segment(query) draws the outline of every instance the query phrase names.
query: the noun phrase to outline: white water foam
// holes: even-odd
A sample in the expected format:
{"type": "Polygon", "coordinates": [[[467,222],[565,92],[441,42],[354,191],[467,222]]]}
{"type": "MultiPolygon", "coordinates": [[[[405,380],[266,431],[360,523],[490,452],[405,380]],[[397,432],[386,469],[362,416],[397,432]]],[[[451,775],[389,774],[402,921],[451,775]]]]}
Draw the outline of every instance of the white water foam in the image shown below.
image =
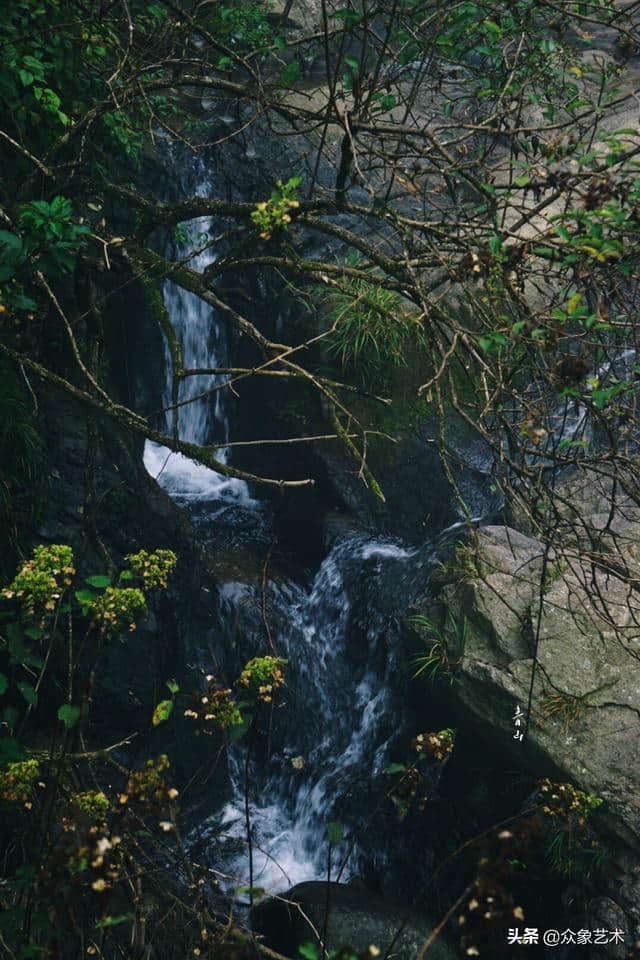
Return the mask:
{"type": "Polygon", "coordinates": [[[144,464],[147,471],[171,496],[182,500],[211,499],[231,500],[244,506],[252,506],[257,502],[249,496],[247,485],[240,479],[227,477],[161,445],[147,440],[144,451],[144,464]]]}
{"type": "Polygon", "coordinates": [[[389,543],[373,542],[362,548],[361,555],[363,559],[368,559],[374,556],[384,557],[391,559],[407,559],[416,554],[417,549],[405,549],[394,543],[389,543]]]}

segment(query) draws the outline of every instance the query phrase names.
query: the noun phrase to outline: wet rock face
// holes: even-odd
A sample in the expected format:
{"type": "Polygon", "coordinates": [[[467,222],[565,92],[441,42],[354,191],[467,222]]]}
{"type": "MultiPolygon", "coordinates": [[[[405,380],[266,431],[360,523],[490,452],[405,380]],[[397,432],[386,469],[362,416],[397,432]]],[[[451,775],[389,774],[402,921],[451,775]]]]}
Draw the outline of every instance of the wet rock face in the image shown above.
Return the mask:
{"type": "Polygon", "coordinates": [[[537,662],[530,741],[532,748],[583,789],[605,799],[617,833],[640,844],[640,772],[635,761],[640,740],[640,663],[637,656],[640,601],[622,578],[592,567],[583,557],[547,559],[545,582],[541,591],[543,544],[506,527],[486,527],[479,534],[479,553],[482,575],[445,588],[442,598],[459,624],[466,618],[468,626],[464,651],[456,673],[455,696],[468,714],[492,730],[493,735],[513,744],[513,715],[517,705],[525,710],[532,670],[535,637],[538,633],[537,662]]]}
{"type": "Polygon", "coordinates": [[[382,456],[370,455],[369,464],[385,495],[384,503],[367,489],[358,475],[359,463],[347,456],[342,448],[337,446],[317,452],[326,470],[327,484],[346,512],[367,528],[380,530],[413,542],[420,542],[433,530],[442,529],[455,518],[451,490],[440,464],[435,444],[418,437],[408,437],[389,447],[382,456]]]}
{"type": "MultiPolygon", "coordinates": [[[[423,915],[407,911],[406,907],[375,895],[359,884],[341,884],[332,882],[329,886],[329,916],[325,941],[328,950],[348,945],[356,950],[366,949],[371,945],[377,946],[383,957],[393,944],[392,954],[399,960],[413,960],[433,930],[437,921],[423,915]]],[[[288,956],[297,957],[300,944],[318,942],[313,930],[323,933],[327,904],[327,884],[322,882],[300,883],[283,895],[282,899],[269,899],[252,910],[252,929],[264,936],[266,945],[288,956]]],[[[429,949],[429,957],[435,960],[452,960],[460,954],[441,934],[429,949]]]]}
{"type": "MultiPolygon", "coordinates": [[[[480,731],[514,764],[527,767],[531,775],[544,775],[570,782],[606,801],[598,815],[608,836],[604,841],[615,864],[608,872],[611,888],[607,892],[616,910],[624,910],[630,931],[639,929],[637,862],[640,849],[640,669],[639,646],[640,600],[633,586],[633,543],[640,532],[638,521],[629,514],[612,524],[618,565],[595,563],[593,551],[588,557],[578,541],[560,557],[550,552],[543,572],[544,543],[502,525],[480,529],[477,547],[477,575],[470,569],[450,568],[451,581],[441,591],[440,600],[451,618],[445,631],[450,657],[458,661],[449,697],[457,710],[460,729],[474,736],[480,731]],[[514,714],[517,707],[526,712],[537,638],[537,658],[528,744],[514,741],[514,714]],[[464,624],[464,649],[460,650],[461,631],[451,627],[464,624]]],[[[602,514],[595,499],[593,516],[589,512],[590,501],[582,502],[584,529],[603,532],[602,514]]]]}

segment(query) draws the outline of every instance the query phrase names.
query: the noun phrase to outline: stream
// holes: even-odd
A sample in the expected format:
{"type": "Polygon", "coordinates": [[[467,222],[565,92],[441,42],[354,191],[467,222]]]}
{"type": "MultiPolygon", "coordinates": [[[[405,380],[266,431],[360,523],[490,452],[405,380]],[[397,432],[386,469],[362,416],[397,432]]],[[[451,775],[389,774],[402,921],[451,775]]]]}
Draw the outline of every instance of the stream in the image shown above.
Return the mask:
{"type": "MultiPolygon", "coordinates": [[[[377,792],[386,784],[383,772],[406,735],[409,722],[406,691],[410,672],[400,653],[400,618],[415,597],[423,595],[436,559],[437,544],[429,539],[422,545],[409,547],[395,540],[354,533],[340,537],[324,558],[310,585],[282,579],[268,583],[268,600],[275,653],[287,660],[285,693],[274,706],[268,770],[252,778],[249,805],[253,853],[251,885],[271,892],[285,890],[300,881],[327,877],[327,823],[339,820],[347,837],[366,822],[377,792]]],[[[263,505],[242,480],[227,478],[149,441],[143,458],[148,471],[180,505],[187,509],[204,540],[220,516],[253,516],[258,525],[263,505]]],[[[247,745],[244,738],[228,750],[233,793],[229,802],[198,828],[198,845],[209,844],[209,860],[222,868],[227,889],[250,886],[244,790],[247,745]]],[[[224,326],[211,308],[194,295],[166,281],[163,295],[182,345],[184,368],[229,366],[224,326]]],[[[179,437],[198,443],[228,443],[231,428],[223,390],[215,390],[222,378],[209,375],[188,378],[180,383],[179,401],[197,399],[179,408],[179,437]]],[[[376,870],[384,868],[384,844],[365,828],[357,833],[357,842],[343,842],[333,853],[333,875],[345,880],[362,872],[366,863],[376,870]]],[[[255,585],[229,581],[221,586],[222,621],[232,627],[247,602],[260,602],[255,585]]],[[[203,236],[213,230],[210,220],[192,221],[175,255],[190,258],[193,267],[202,271],[214,258],[210,251],[198,252],[203,236]]],[[[171,355],[166,348],[165,406],[171,404],[171,355]]],[[[211,188],[202,167],[197,192],[205,195],[211,188]]],[[[270,651],[247,651],[245,658],[270,651]]]]}
{"type": "MultiPolygon", "coordinates": [[[[419,732],[412,728],[407,694],[411,668],[404,657],[401,639],[402,617],[413,602],[427,594],[432,572],[444,546],[459,537],[460,521],[441,532],[427,531],[419,546],[360,532],[341,533],[311,577],[268,577],[264,598],[255,581],[227,580],[220,585],[219,620],[223,627],[222,643],[231,650],[248,608],[268,610],[271,649],[263,632],[240,629],[240,646],[229,672],[236,673],[251,656],[273,653],[286,660],[286,686],[275,699],[267,730],[241,738],[227,751],[232,794],[223,809],[210,811],[188,839],[220,873],[222,887],[242,900],[248,887],[279,893],[303,881],[327,877],[328,823],[339,822],[346,838],[332,851],[331,870],[334,879],[379,875],[388,868],[394,838],[379,823],[371,829],[378,801],[389,785],[384,768],[401,757],[409,738],[419,732]],[[247,806],[251,830],[251,859],[247,839],[247,806]]],[[[204,546],[232,550],[262,530],[261,548],[269,544],[269,504],[239,479],[226,477],[148,440],[143,457],[147,471],[187,511],[204,546]]],[[[215,311],[198,297],[166,281],[163,297],[182,347],[184,368],[232,367],[225,326],[215,311]]],[[[188,442],[218,445],[218,457],[228,463],[232,421],[222,375],[206,374],[180,380],[177,432],[188,442]]],[[[202,217],[189,222],[167,252],[201,272],[216,259],[207,241],[214,236],[214,222],[202,217]]],[[[588,427],[584,406],[564,401],[558,405],[548,442],[582,439],[588,427]]],[[[208,197],[213,191],[202,160],[194,159],[183,188],[208,197]]],[[[632,361],[635,352],[626,350],[596,372],[601,382],[632,361]]],[[[481,490],[473,505],[477,523],[497,508],[481,490]]],[[[171,406],[171,355],[165,344],[164,406],[171,406]]],[[[487,475],[486,453],[466,450],[465,462],[487,475]]],[[[172,410],[166,410],[167,431],[173,428],[172,410]]]]}

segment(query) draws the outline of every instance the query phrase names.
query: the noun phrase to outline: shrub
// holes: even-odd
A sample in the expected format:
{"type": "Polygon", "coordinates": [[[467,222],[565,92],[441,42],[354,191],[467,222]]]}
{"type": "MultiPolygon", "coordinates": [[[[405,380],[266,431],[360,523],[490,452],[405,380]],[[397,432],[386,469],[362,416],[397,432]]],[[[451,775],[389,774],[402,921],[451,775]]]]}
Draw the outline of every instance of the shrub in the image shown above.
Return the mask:
{"type": "Polygon", "coordinates": [[[70,547],[62,545],[52,545],[48,547],[40,546],[35,548],[32,559],[24,563],[9,586],[2,591],[0,595],[6,599],[16,598],[25,611],[31,615],[37,610],[53,610],[65,587],[70,585],[75,571],[73,564],[73,555],[70,547]]]}
{"type": "Polygon", "coordinates": [[[152,589],[160,587],[166,589],[168,584],[168,576],[175,567],[177,560],[176,554],[171,550],[159,549],[150,553],[143,549],[136,554],[129,554],[125,558],[129,563],[134,574],[142,580],[145,589],[152,589]]]}
{"type": "Polygon", "coordinates": [[[239,685],[267,704],[272,701],[274,691],[284,684],[284,679],[282,671],[282,667],[286,664],[285,660],[270,656],[253,658],[245,666],[238,681],[239,685]]]}
{"type": "Polygon", "coordinates": [[[251,214],[251,218],[258,228],[262,239],[270,239],[274,232],[285,229],[291,221],[290,210],[298,208],[297,190],[301,182],[301,176],[295,176],[284,182],[278,179],[277,186],[268,201],[263,201],[257,204],[255,209],[251,214]]]}

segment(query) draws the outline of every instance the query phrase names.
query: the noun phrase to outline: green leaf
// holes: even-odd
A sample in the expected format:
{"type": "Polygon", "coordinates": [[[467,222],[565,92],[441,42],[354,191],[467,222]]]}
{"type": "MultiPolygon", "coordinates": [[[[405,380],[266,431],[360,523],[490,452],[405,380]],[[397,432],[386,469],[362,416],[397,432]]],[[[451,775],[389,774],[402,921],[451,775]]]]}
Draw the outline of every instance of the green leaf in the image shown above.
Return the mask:
{"type": "Polygon", "coordinates": [[[489,353],[500,348],[506,344],[506,338],[503,333],[496,332],[483,336],[478,337],[478,343],[483,351],[489,353]]]}
{"type": "Polygon", "coordinates": [[[341,841],[343,837],[343,828],[342,824],[336,821],[329,821],[327,829],[327,834],[329,842],[332,846],[338,845],[341,841]]]}
{"type": "Polygon", "coordinates": [[[34,57],[26,54],[23,58],[24,65],[39,79],[43,79],[44,75],[44,66],[42,62],[34,57]]]}
{"type": "Polygon", "coordinates": [[[97,928],[101,929],[118,925],[132,920],[134,915],[132,914],[121,914],[123,915],[111,916],[107,916],[96,923],[97,928]]]}
{"type": "Polygon", "coordinates": [[[180,688],[178,683],[174,680],[170,680],[165,683],[167,687],[172,694],[176,694],[180,688]]]}
{"type": "Polygon", "coordinates": [[[72,729],[77,723],[81,715],[81,708],[71,704],[64,704],[58,708],[57,714],[58,718],[64,725],[67,730],[72,729]]]}
{"type": "Polygon", "coordinates": [[[33,864],[28,864],[17,868],[15,873],[16,885],[20,888],[24,888],[30,885],[38,871],[37,867],[33,864]]]}
{"type": "Polygon", "coordinates": [[[88,590],[79,590],[75,592],[75,597],[77,601],[81,606],[86,607],[93,605],[96,599],[96,595],[92,592],[88,590]]]}
{"type": "Polygon", "coordinates": [[[564,450],[568,448],[576,447],[583,448],[587,448],[589,444],[587,440],[576,440],[570,437],[566,437],[561,440],[558,446],[558,450],[564,450]]]}
{"type": "Polygon", "coordinates": [[[529,184],[530,180],[530,177],[528,173],[524,173],[515,178],[514,183],[519,187],[523,187],[529,184]]]}
{"type": "Polygon", "coordinates": [[[20,692],[30,706],[36,706],[38,701],[38,694],[32,686],[24,681],[20,681],[17,685],[20,692]]]}
{"type": "Polygon", "coordinates": [[[34,79],[33,74],[28,71],[23,69],[19,69],[18,73],[22,83],[24,87],[29,86],[33,83],[34,79]]]}
{"type": "Polygon", "coordinates": [[[350,27],[358,25],[363,19],[363,14],[351,9],[344,8],[329,14],[330,17],[339,18],[345,20],[345,26],[350,27]]]}
{"type": "Polygon", "coordinates": [[[32,299],[21,293],[12,293],[12,306],[16,309],[27,311],[33,311],[36,307],[36,302],[32,299]]]}
{"type": "Polygon", "coordinates": [[[359,68],[360,64],[357,58],[350,56],[345,56],[345,63],[350,67],[353,72],[357,74],[359,72],[359,68]]]}
{"type": "Polygon", "coordinates": [[[260,887],[254,887],[247,886],[236,888],[235,893],[241,895],[250,895],[254,897],[263,897],[266,892],[264,888],[260,887]]]}
{"type": "Polygon", "coordinates": [[[484,28],[492,34],[497,37],[501,36],[502,32],[501,28],[498,24],[493,21],[486,19],[483,23],[484,28]]]}
{"type": "Polygon", "coordinates": [[[7,259],[7,257],[12,257],[14,259],[22,253],[23,244],[21,238],[14,234],[8,231],[0,230],[0,245],[5,248],[2,252],[3,259],[7,259]]]}
{"type": "Polygon", "coordinates": [[[133,579],[133,575],[132,571],[128,570],[123,570],[119,576],[119,581],[130,581],[133,579]]]}
{"type": "Polygon", "coordinates": [[[597,409],[602,410],[607,407],[612,400],[630,386],[625,382],[620,382],[607,388],[598,390],[593,390],[591,395],[593,403],[597,409]]]}
{"type": "Polygon", "coordinates": [[[406,768],[404,764],[398,763],[391,763],[381,771],[385,774],[392,775],[404,772],[406,768]]]}
{"type": "Polygon", "coordinates": [[[0,696],[5,693],[9,685],[8,678],[4,674],[0,673],[0,696]]]}
{"type": "Polygon", "coordinates": [[[292,61],[283,71],[281,77],[282,83],[288,86],[292,85],[298,77],[299,71],[299,65],[296,61],[292,61]]]}
{"type": "Polygon", "coordinates": [[[109,576],[102,574],[90,576],[85,579],[85,583],[86,583],[93,587],[100,588],[105,588],[111,585],[111,579],[109,576]]]}
{"type": "Polygon", "coordinates": [[[310,942],[299,945],[298,950],[299,954],[306,960],[319,960],[319,951],[316,945],[310,942]]]}
{"type": "Polygon", "coordinates": [[[152,725],[155,727],[166,721],[170,716],[173,709],[173,700],[163,700],[158,703],[153,713],[152,720],[152,725]]]}

